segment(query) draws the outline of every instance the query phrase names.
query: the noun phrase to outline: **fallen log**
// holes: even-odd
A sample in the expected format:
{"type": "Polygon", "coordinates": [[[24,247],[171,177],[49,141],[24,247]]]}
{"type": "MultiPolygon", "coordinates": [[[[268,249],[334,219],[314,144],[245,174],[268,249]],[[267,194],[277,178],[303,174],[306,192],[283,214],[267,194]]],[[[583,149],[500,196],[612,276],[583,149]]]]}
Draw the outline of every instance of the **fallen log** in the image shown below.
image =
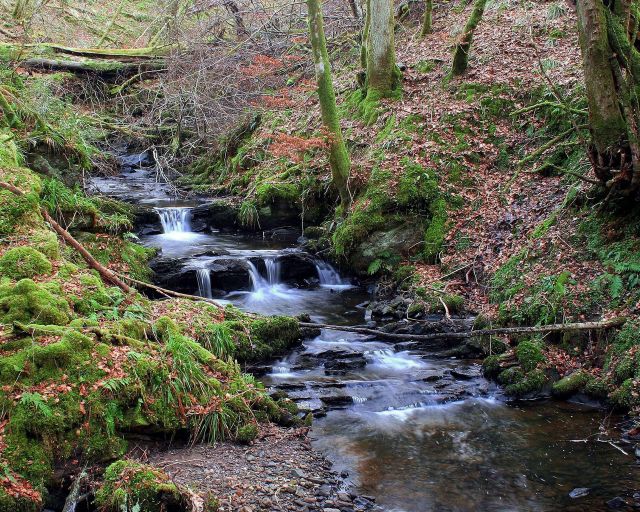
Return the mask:
{"type": "Polygon", "coordinates": [[[157,59],[169,53],[170,46],[160,47],[130,48],[82,48],[72,47],[51,43],[40,43],[38,44],[25,45],[29,48],[51,49],[56,52],[70,55],[120,59],[124,58],[131,59],[157,59]]]}
{"type": "Polygon", "coordinates": [[[153,60],[141,62],[125,62],[109,60],[102,61],[94,60],[86,60],[82,61],[70,60],[60,60],[45,58],[30,58],[21,62],[20,66],[27,69],[54,71],[62,71],[81,74],[94,74],[104,78],[123,77],[128,77],[143,73],[159,73],[166,70],[164,61],[158,60],[153,60]]]}
{"type": "Polygon", "coordinates": [[[119,274],[119,277],[130,282],[135,284],[139,287],[144,287],[155,291],[167,297],[181,298],[198,302],[205,302],[221,308],[224,306],[213,299],[182,293],[167,289],[142,281],[137,280],[129,276],[123,274],[119,274]]]}
{"type": "Polygon", "coordinates": [[[530,326],[487,329],[458,332],[424,334],[426,335],[390,333],[374,329],[323,324],[300,322],[300,327],[309,327],[342,331],[374,336],[384,339],[407,341],[430,341],[464,339],[493,335],[525,334],[597,330],[604,330],[622,326],[628,320],[624,317],[619,317],[610,320],[590,322],[559,324],[554,324],[543,326],[530,326]]]}

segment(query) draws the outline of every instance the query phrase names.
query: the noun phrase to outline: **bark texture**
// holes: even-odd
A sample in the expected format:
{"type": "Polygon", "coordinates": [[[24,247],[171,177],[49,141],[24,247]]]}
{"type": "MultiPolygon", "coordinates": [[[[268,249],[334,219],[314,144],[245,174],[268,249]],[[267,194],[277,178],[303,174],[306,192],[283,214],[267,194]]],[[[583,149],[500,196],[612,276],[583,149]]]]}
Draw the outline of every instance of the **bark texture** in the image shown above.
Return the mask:
{"type": "Polygon", "coordinates": [[[601,0],[577,0],[577,11],[579,38],[582,53],[588,103],[591,138],[589,154],[596,176],[608,190],[610,196],[634,197],[640,190],[640,167],[639,163],[640,147],[640,104],[638,98],[640,91],[640,56],[638,38],[638,16],[640,5],[639,0],[629,0],[612,2],[601,0]]]}
{"type": "Polygon", "coordinates": [[[332,175],[332,183],[339,193],[342,207],[347,208],[351,200],[347,185],[350,168],[350,159],[343,138],[338,115],[329,59],[327,51],[322,15],[319,0],[307,0],[309,30],[316,76],[317,86],[323,124],[328,133],[330,156],[330,164],[332,175]]]}
{"type": "Polygon", "coordinates": [[[366,77],[367,95],[371,92],[380,98],[392,97],[397,94],[400,84],[400,73],[396,64],[394,41],[395,18],[393,2],[389,0],[367,0],[367,11],[366,50],[366,77]]]}
{"type": "Polygon", "coordinates": [[[468,61],[473,39],[474,33],[483,16],[487,0],[476,0],[474,4],[472,12],[468,21],[464,28],[459,40],[455,48],[452,69],[452,76],[458,76],[464,74],[468,66],[468,61]]]}

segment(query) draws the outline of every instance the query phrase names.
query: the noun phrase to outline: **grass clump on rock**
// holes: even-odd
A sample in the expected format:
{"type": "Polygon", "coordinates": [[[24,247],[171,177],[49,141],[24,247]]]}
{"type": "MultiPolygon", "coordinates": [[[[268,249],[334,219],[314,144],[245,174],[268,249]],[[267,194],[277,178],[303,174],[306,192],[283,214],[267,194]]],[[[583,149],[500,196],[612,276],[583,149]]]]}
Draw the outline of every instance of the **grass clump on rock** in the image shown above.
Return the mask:
{"type": "Polygon", "coordinates": [[[101,510],[116,512],[134,510],[149,512],[163,512],[167,510],[188,510],[177,486],[172,482],[167,474],[161,470],[151,466],[128,460],[120,460],[110,465],[105,471],[103,484],[96,493],[96,502],[101,510]]]}

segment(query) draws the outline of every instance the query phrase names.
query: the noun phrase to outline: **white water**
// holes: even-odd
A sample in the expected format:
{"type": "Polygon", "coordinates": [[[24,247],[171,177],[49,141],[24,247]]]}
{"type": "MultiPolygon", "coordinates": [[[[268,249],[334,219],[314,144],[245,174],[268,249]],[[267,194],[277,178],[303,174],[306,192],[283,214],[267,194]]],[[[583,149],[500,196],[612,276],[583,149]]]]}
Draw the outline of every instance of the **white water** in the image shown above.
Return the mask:
{"type": "Polygon", "coordinates": [[[268,284],[273,285],[280,284],[280,279],[281,269],[280,262],[275,259],[268,258],[264,260],[267,272],[267,280],[268,284]]]}
{"type": "Polygon", "coordinates": [[[210,270],[205,268],[203,269],[197,269],[196,273],[198,285],[198,293],[201,297],[208,298],[212,298],[212,291],[210,270]]]}
{"type": "Polygon", "coordinates": [[[324,261],[318,260],[315,264],[319,280],[321,286],[334,287],[346,287],[351,286],[349,282],[342,279],[338,272],[328,263],[324,261]]]}
{"type": "Polygon", "coordinates": [[[166,234],[187,233],[191,232],[190,222],[191,212],[192,208],[186,207],[172,207],[170,208],[156,208],[155,210],[158,214],[160,218],[164,233],[166,234]]]}

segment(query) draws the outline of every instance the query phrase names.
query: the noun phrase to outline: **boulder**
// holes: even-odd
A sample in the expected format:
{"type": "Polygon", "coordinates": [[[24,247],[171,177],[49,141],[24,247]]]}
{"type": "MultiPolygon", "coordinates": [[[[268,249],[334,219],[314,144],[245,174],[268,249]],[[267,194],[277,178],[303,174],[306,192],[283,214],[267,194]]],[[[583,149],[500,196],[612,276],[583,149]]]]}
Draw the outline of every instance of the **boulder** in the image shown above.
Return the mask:
{"type": "Polygon", "coordinates": [[[407,222],[395,227],[391,227],[386,231],[380,231],[373,233],[357,247],[350,259],[352,266],[357,273],[361,274],[367,274],[369,266],[376,260],[390,254],[395,255],[409,256],[421,249],[424,236],[424,226],[422,222],[407,222]]]}
{"type": "Polygon", "coordinates": [[[249,273],[249,269],[245,261],[239,259],[225,258],[220,258],[211,263],[208,267],[210,271],[212,287],[218,290],[224,290],[225,292],[242,291],[248,291],[252,289],[251,281],[249,273]]]}

